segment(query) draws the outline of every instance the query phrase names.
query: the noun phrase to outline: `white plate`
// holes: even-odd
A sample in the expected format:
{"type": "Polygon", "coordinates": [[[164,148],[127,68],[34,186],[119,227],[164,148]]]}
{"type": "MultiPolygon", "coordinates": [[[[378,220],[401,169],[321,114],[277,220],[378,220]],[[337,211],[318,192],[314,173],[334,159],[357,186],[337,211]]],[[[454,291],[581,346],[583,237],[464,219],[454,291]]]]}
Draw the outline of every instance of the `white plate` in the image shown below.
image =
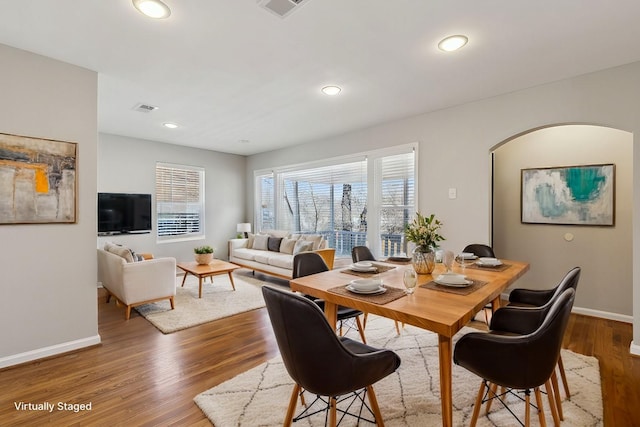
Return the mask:
{"type": "Polygon", "coordinates": [[[349,284],[352,288],[361,291],[369,291],[379,289],[382,285],[382,281],[379,279],[368,279],[364,278],[362,279],[358,279],[352,280],[349,284]]]}
{"type": "Polygon", "coordinates": [[[465,275],[454,273],[445,273],[440,275],[435,278],[439,282],[455,285],[464,285],[467,281],[465,275]]]}
{"type": "Polygon", "coordinates": [[[367,261],[360,261],[362,262],[357,262],[351,265],[356,268],[366,269],[374,267],[372,263],[367,261]]]}
{"type": "Polygon", "coordinates": [[[475,263],[478,264],[476,265],[493,267],[502,265],[502,263],[499,259],[493,258],[481,258],[475,263]]]}
{"type": "Polygon", "coordinates": [[[376,289],[372,290],[357,290],[350,285],[346,285],[346,289],[354,293],[367,295],[370,294],[376,294],[380,293],[380,294],[384,293],[388,290],[382,286],[376,289]]]}
{"type": "Polygon", "coordinates": [[[437,279],[434,282],[440,285],[451,287],[467,287],[473,284],[473,281],[469,280],[465,280],[464,283],[456,283],[444,282],[437,279]]]}
{"type": "Polygon", "coordinates": [[[351,270],[358,272],[372,272],[377,271],[377,267],[373,266],[366,268],[362,268],[358,267],[354,264],[353,263],[350,267],[351,270]]]}
{"type": "Polygon", "coordinates": [[[478,258],[477,256],[472,253],[468,253],[464,252],[457,255],[461,256],[463,259],[470,260],[474,260],[478,258]]]}

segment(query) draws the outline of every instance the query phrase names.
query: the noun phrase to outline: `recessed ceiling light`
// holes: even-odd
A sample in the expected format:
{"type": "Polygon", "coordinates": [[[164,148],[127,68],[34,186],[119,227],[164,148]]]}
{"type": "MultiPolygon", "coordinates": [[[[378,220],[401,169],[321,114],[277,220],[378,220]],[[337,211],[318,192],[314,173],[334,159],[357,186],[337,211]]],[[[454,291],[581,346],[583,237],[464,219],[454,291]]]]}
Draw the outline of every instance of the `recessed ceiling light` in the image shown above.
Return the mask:
{"type": "Polygon", "coordinates": [[[467,44],[468,40],[467,36],[461,35],[454,35],[445,38],[438,43],[438,48],[444,51],[449,52],[457,50],[461,48],[467,44]]]}
{"type": "Polygon", "coordinates": [[[134,7],[146,16],[157,19],[163,19],[169,17],[171,13],[171,11],[168,6],[159,0],[132,0],[134,7]]]}
{"type": "Polygon", "coordinates": [[[250,140],[246,139],[242,139],[237,141],[242,144],[246,144],[250,143],[250,140]]]}
{"type": "Polygon", "coordinates": [[[341,90],[341,88],[337,86],[326,86],[322,88],[322,92],[327,95],[333,96],[338,94],[341,90]]]}
{"type": "Polygon", "coordinates": [[[167,123],[163,123],[163,126],[170,129],[175,129],[179,127],[177,124],[168,122],[167,123]]]}

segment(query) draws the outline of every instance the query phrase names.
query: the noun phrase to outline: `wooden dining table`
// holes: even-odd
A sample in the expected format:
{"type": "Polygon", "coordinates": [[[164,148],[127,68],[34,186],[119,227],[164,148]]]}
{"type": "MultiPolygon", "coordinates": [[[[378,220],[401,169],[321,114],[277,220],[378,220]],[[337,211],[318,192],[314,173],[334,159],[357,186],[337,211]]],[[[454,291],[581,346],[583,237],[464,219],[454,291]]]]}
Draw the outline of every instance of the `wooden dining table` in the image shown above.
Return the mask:
{"type": "MultiPolygon", "coordinates": [[[[337,321],[336,317],[338,305],[347,306],[428,330],[438,334],[439,364],[442,416],[442,424],[447,427],[451,426],[453,414],[452,405],[452,339],[458,331],[474,318],[475,314],[491,303],[494,310],[500,306],[500,294],[529,269],[529,263],[511,260],[502,260],[503,265],[498,268],[480,268],[474,265],[466,268],[464,272],[468,279],[474,281],[473,291],[464,296],[464,288],[449,288],[437,285],[432,281],[446,269],[442,264],[437,264],[432,274],[418,275],[418,284],[413,294],[409,295],[403,294],[391,302],[380,303],[379,299],[343,290],[351,281],[358,278],[348,268],[336,269],[291,280],[290,285],[292,290],[325,300],[325,314],[330,324],[335,327],[337,321]]],[[[375,262],[385,271],[371,276],[381,279],[389,294],[400,295],[398,289],[404,290],[403,273],[411,265],[398,265],[375,262]]],[[[453,272],[462,273],[461,267],[455,266],[453,272]]]]}

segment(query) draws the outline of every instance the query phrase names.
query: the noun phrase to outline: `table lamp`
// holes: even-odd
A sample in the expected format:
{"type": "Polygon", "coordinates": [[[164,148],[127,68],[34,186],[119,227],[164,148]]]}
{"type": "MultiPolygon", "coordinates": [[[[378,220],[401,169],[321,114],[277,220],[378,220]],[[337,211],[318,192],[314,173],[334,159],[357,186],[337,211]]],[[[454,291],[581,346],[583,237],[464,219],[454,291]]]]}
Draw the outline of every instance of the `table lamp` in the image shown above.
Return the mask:
{"type": "Polygon", "coordinates": [[[248,233],[251,232],[251,224],[249,223],[241,223],[237,224],[237,232],[240,233],[244,233],[244,237],[247,238],[248,238],[248,233]]]}

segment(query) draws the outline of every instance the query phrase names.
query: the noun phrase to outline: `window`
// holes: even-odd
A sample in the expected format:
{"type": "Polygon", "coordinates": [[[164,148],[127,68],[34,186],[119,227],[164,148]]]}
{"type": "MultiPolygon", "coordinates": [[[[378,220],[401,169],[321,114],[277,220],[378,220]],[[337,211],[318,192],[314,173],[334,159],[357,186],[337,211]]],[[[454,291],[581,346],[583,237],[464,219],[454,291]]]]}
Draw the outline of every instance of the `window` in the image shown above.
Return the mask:
{"type": "Polygon", "coordinates": [[[309,164],[272,171],[255,173],[256,231],[276,228],[301,233],[323,234],[331,247],[335,248],[337,256],[350,257],[352,246],[369,245],[376,256],[390,256],[407,251],[404,230],[407,223],[412,220],[416,208],[415,187],[415,152],[413,144],[348,158],[335,159],[328,162],[309,164]]]}
{"type": "Polygon", "coordinates": [[[204,169],[196,167],[158,163],[156,163],[156,196],[157,218],[157,234],[158,240],[170,240],[196,238],[204,237],[204,169]]]}

